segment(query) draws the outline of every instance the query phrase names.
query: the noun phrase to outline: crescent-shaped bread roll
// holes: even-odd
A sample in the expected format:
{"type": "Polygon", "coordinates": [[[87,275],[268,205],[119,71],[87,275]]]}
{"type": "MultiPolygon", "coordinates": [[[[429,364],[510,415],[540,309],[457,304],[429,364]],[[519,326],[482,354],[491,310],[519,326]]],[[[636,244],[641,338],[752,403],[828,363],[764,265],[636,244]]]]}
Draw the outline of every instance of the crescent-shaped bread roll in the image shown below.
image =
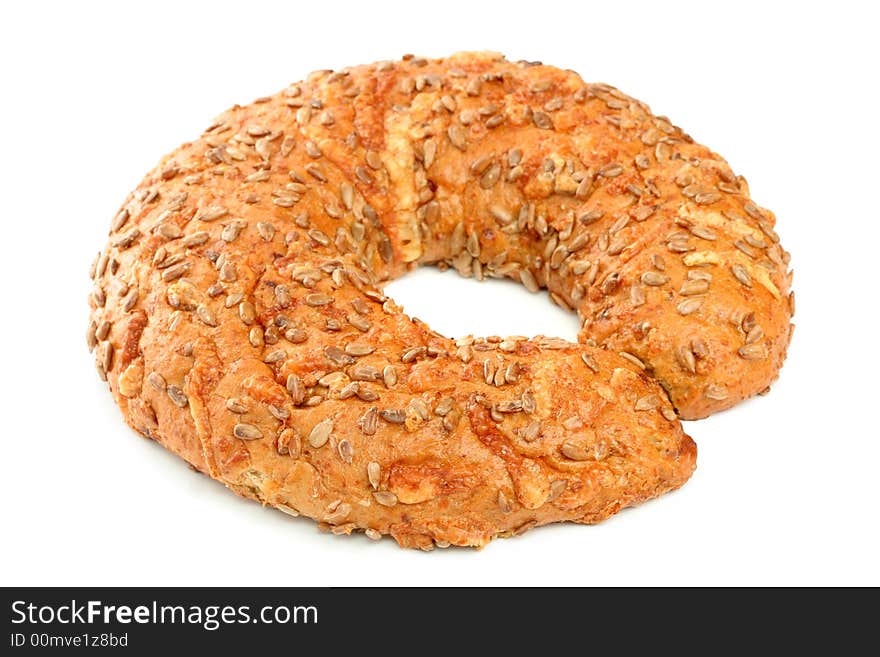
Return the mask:
{"type": "Polygon", "coordinates": [[[127,199],[112,223],[109,245],[94,262],[88,344],[128,423],[242,495],[318,520],[339,533],[391,534],[402,546],[474,545],[554,521],[597,522],[621,509],[684,484],[695,466],[696,449],[675,417],[702,417],[765,389],[778,372],[790,335],[788,255],[779,246],[771,214],[749,200],[745,183],[717,156],[641,104],[605,84],[586,84],[574,73],[484,53],[463,53],[441,61],[412,58],[332,72],[323,70],[277,94],[225,112],[197,139],[166,156],[127,199]],[[465,276],[513,278],[534,291],[546,286],[555,302],[580,313],[583,345],[550,338],[445,338],[405,314],[378,286],[419,264],[449,265],[465,276]]]}

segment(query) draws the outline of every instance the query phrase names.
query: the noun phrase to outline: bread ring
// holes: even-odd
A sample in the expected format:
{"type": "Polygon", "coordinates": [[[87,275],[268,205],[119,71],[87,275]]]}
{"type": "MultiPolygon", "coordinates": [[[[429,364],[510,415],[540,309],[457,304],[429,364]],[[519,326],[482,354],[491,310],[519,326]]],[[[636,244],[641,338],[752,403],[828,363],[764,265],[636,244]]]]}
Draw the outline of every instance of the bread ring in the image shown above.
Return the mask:
{"type": "Polygon", "coordinates": [[[167,155],[127,199],[112,223],[109,246],[94,262],[88,344],[128,423],[242,495],[319,520],[338,533],[391,534],[402,546],[474,545],[553,521],[597,522],[620,509],[684,484],[695,466],[696,450],[676,419],[706,416],[764,389],[778,372],[790,335],[788,256],[777,243],[772,214],[757,207],[724,161],[639,103],[607,85],[585,85],[576,74],[546,66],[508,62],[493,53],[464,53],[442,60],[415,59],[313,74],[279,94],[225,112],[196,140],[167,155]],[[417,264],[447,264],[466,276],[514,278],[531,290],[547,287],[556,303],[578,311],[584,324],[579,345],[552,338],[447,339],[405,315],[377,286],[417,264]]]}

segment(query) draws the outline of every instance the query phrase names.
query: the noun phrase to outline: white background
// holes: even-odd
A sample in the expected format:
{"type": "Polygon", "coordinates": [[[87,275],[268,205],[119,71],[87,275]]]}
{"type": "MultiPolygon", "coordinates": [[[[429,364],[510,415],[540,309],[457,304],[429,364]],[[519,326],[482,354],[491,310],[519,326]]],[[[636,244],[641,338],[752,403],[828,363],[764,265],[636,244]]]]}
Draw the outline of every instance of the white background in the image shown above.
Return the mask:
{"type": "MultiPolygon", "coordinates": [[[[0,584],[187,585],[539,585],[880,584],[877,312],[879,147],[876,19],[868,2],[801,3],[461,2],[153,2],[3,3],[0,10],[2,242],[2,404],[0,584]],[[552,526],[475,550],[404,551],[393,543],[320,534],[311,520],[290,518],[236,496],[125,427],[85,346],[89,263],[103,244],[117,205],[162,154],[197,135],[221,109],[276,91],[311,71],[398,57],[407,52],[439,57],[463,49],[490,49],[579,71],[587,81],[606,81],[639,98],[727,158],[737,172],[746,174],[757,202],[776,211],[783,243],[792,254],[798,304],[797,329],[783,374],[769,395],[707,420],[685,424],[699,446],[699,470],[685,488],[595,526],[552,526]]],[[[544,334],[575,338],[577,322],[540,296],[509,283],[476,283],[423,269],[388,287],[406,309],[446,334],[544,334]]]]}

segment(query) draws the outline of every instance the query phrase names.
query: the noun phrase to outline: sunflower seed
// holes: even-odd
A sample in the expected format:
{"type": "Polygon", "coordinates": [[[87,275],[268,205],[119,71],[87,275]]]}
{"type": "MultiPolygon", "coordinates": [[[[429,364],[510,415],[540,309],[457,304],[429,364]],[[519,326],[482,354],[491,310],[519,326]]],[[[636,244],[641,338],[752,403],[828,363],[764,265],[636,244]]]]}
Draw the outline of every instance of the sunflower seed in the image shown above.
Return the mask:
{"type": "Polygon", "coordinates": [[[305,303],[310,306],[315,307],[327,305],[333,301],[332,297],[326,294],[322,293],[313,293],[305,296],[305,303]]]}
{"type": "Polygon", "coordinates": [[[295,139],[291,136],[285,136],[281,143],[280,152],[283,157],[287,157],[295,146],[295,139]]]}
{"type": "Polygon", "coordinates": [[[378,393],[370,389],[365,386],[359,386],[356,393],[358,397],[361,401],[371,402],[376,401],[379,397],[378,393]]]}
{"type": "Polygon", "coordinates": [[[691,314],[699,310],[703,303],[703,298],[690,298],[681,301],[677,304],[676,309],[679,314],[686,316],[691,314]]]}
{"type": "Polygon", "coordinates": [[[395,386],[398,380],[397,372],[395,367],[391,365],[388,365],[383,368],[382,376],[384,385],[388,388],[395,386]]]}
{"type": "Polygon", "coordinates": [[[160,392],[165,392],[167,386],[165,380],[162,375],[157,372],[151,372],[147,378],[148,382],[157,390],[160,392]]]}
{"type": "Polygon", "coordinates": [[[196,219],[205,222],[210,222],[221,218],[227,215],[228,211],[225,207],[215,205],[204,208],[200,213],[196,214],[196,219]]]}
{"type": "Polygon", "coordinates": [[[375,491],[373,495],[376,501],[380,504],[384,506],[391,507],[396,505],[398,501],[397,496],[393,492],[387,491],[375,491]]]}
{"type": "Polygon", "coordinates": [[[419,357],[423,355],[427,352],[427,348],[423,346],[417,347],[412,347],[405,350],[401,355],[401,361],[405,363],[409,363],[415,361],[419,357]]]}
{"type": "Polygon", "coordinates": [[[612,295],[620,285],[620,276],[618,272],[611,272],[603,281],[599,287],[604,295],[612,295]]]}
{"type": "Polygon", "coordinates": [[[641,280],[645,285],[654,286],[661,286],[667,283],[669,280],[668,276],[651,271],[647,271],[641,275],[641,280]]]}
{"type": "Polygon", "coordinates": [[[619,355],[630,362],[635,365],[640,369],[645,370],[646,366],[644,362],[640,359],[634,355],[626,351],[619,351],[619,355]]]}
{"type": "Polygon", "coordinates": [[[309,123],[311,119],[312,115],[312,109],[311,105],[303,105],[299,107],[296,113],[296,119],[297,123],[303,126],[309,123]]]}
{"type": "Polygon", "coordinates": [[[328,180],[323,170],[320,166],[315,163],[310,163],[305,166],[305,171],[314,178],[319,181],[324,183],[328,180]]]}
{"type": "Polygon", "coordinates": [[[181,263],[176,265],[175,265],[168,268],[163,271],[162,276],[163,281],[168,282],[174,281],[180,278],[190,269],[190,263],[181,263]]]}
{"type": "Polygon", "coordinates": [[[111,327],[111,323],[105,319],[97,328],[95,332],[95,336],[98,341],[102,341],[106,339],[109,334],[111,327]]]}
{"type": "Polygon", "coordinates": [[[606,165],[599,169],[597,173],[602,176],[609,177],[615,177],[623,173],[623,168],[621,164],[615,163],[611,163],[606,165]]]}
{"type": "Polygon", "coordinates": [[[176,224],[168,223],[163,223],[158,227],[157,231],[161,236],[169,240],[174,240],[180,238],[182,235],[182,231],[176,224]]]}
{"type": "Polygon", "coordinates": [[[685,240],[672,240],[667,243],[667,248],[670,252],[677,253],[685,253],[693,250],[694,248],[685,240]]]}
{"type": "Polygon", "coordinates": [[[482,175],[493,162],[495,155],[494,153],[487,153],[472,162],[469,168],[471,173],[474,175],[482,175]]]}
{"type": "Polygon", "coordinates": [[[541,430],[541,422],[538,420],[534,420],[518,430],[519,436],[526,442],[532,442],[538,438],[541,430]]]}
{"type": "Polygon", "coordinates": [[[102,342],[98,349],[96,360],[102,380],[106,380],[106,375],[111,369],[112,364],[115,351],[113,345],[108,342],[102,342]]]}
{"type": "Polygon", "coordinates": [[[254,440],[262,438],[263,435],[259,428],[251,424],[239,423],[234,426],[233,433],[235,437],[244,440],[254,440]]]}
{"type": "Polygon", "coordinates": [[[374,490],[378,490],[381,480],[381,468],[378,462],[372,461],[367,464],[367,471],[368,481],[374,490]]]}
{"type": "Polygon", "coordinates": [[[511,512],[511,506],[508,500],[503,491],[499,490],[498,492],[497,501],[498,506],[502,513],[507,514],[511,512]]]}
{"type": "Polygon", "coordinates": [[[334,345],[327,347],[324,351],[325,356],[335,367],[340,367],[353,364],[355,362],[355,358],[349,355],[342,349],[334,345]]]}
{"type": "Polygon", "coordinates": [[[604,212],[600,210],[594,209],[595,210],[590,210],[583,213],[578,216],[578,221],[583,224],[587,225],[592,223],[601,218],[604,214],[604,212]]]}
{"type": "Polygon", "coordinates": [[[342,439],[337,446],[337,451],[340,457],[345,463],[350,464],[352,463],[354,453],[354,449],[351,443],[346,439],[342,439]]]}
{"type": "Polygon", "coordinates": [[[660,398],[655,394],[651,394],[640,397],[634,405],[634,410],[639,411],[647,411],[656,409],[660,404],[660,398]]]}
{"type": "Polygon", "coordinates": [[[477,113],[470,109],[465,109],[460,112],[458,117],[461,124],[466,126],[471,124],[477,120],[477,113]]]}
{"type": "Polygon", "coordinates": [[[731,266],[731,271],[736,280],[746,287],[752,287],[752,282],[751,277],[746,268],[739,264],[735,264],[731,266]]]}
{"type": "Polygon", "coordinates": [[[376,349],[372,345],[365,343],[350,342],[345,347],[345,352],[350,355],[358,357],[371,354],[376,349]]]}
{"type": "Polygon", "coordinates": [[[362,166],[356,166],[355,169],[355,174],[360,181],[361,182],[366,185],[370,185],[373,184],[374,180],[368,169],[362,166]]]}
{"type": "Polygon", "coordinates": [[[286,408],[282,408],[279,406],[275,406],[275,404],[269,404],[265,407],[269,410],[269,414],[277,420],[283,421],[290,417],[290,412],[286,408]]]}
{"type": "Polygon", "coordinates": [[[249,409],[240,398],[229,398],[226,402],[226,408],[231,412],[237,414],[242,414],[247,413],[249,409]]]}
{"type": "Polygon", "coordinates": [[[764,336],[764,332],[761,326],[756,324],[748,332],[746,336],[745,343],[749,345],[753,344],[761,340],[764,336]]]}
{"type": "Polygon", "coordinates": [[[490,189],[498,182],[501,172],[501,167],[499,163],[493,162],[482,175],[480,179],[480,186],[484,189],[490,189]]]}
{"type": "Polygon", "coordinates": [[[445,397],[437,404],[434,410],[435,414],[439,416],[444,416],[448,414],[452,409],[454,405],[454,398],[450,397],[445,397]]]}
{"type": "Polygon", "coordinates": [[[324,209],[325,213],[332,218],[336,219],[340,219],[343,215],[343,211],[334,204],[325,204],[324,209]]]}
{"type": "Polygon", "coordinates": [[[227,262],[223,264],[220,270],[220,280],[226,282],[233,282],[237,280],[237,270],[235,264],[231,262],[227,262]]]}
{"type": "Polygon", "coordinates": [[[708,280],[702,279],[690,280],[684,282],[679,292],[682,296],[691,296],[708,293],[709,288],[709,284],[708,280]]]}
{"type": "Polygon", "coordinates": [[[551,269],[559,269],[565,259],[569,254],[568,248],[564,245],[559,245],[552,253],[549,261],[551,269]]]}
{"type": "Polygon", "coordinates": [[[699,225],[694,225],[690,227],[690,232],[696,237],[710,241],[713,241],[717,239],[717,234],[713,230],[708,227],[699,225]]]}
{"type": "Polygon", "coordinates": [[[384,409],[379,412],[380,417],[387,422],[394,424],[403,424],[406,418],[406,415],[404,411],[400,409],[384,409]]]}
{"type": "Polygon", "coordinates": [[[298,328],[293,328],[288,330],[283,334],[286,340],[293,344],[300,344],[306,342],[308,339],[308,334],[305,330],[298,328]]]}
{"type": "Polygon", "coordinates": [[[758,360],[766,358],[766,352],[763,345],[755,343],[756,344],[748,344],[738,349],[738,354],[743,358],[747,360],[758,360]]]}
{"type": "Polygon", "coordinates": [[[349,314],[347,317],[348,322],[357,329],[362,332],[368,332],[372,326],[372,325],[369,321],[359,315],[353,314],[349,314]]]}
{"type": "Polygon", "coordinates": [[[466,132],[460,125],[452,124],[447,130],[447,136],[454,147],[460,150],[464,151],[466,147],[466,132]]]}
{"type": "Polygon", "coordinates": [[[634,308],[644,305],[646,302],[646,297],[644,289],[641,285],[633,284],[630,288],[630,302],[634,308]]]}
{"type": "MultiPolygon", "coordinates": [[[[338,394],[338,399],[343,400],[348,399],[356,395],[359,388],[359,382],[353,381],[348,384],[341,389],[338,394]]],[[[336,376],[340,373],[334,373],[321,378],[318,382],[323,385],[325,380],[330,376],[334,382],[341,377],[336,376]]]]}
{"type": "Polygon", "coordinates": [[[320,448],[327,442],[333,429],[333,422],[331,418],[326,418],[314,426],[310,432],[308,437],[308,441],[311,446],[315,448],[320,448]]]}
{"type": "Polygon", "coordinates": [[[684,346],[680,346],[676,351],[676,358],[680,366],[691,374],[696,374],[696,366],[695,357],[690,347],[684,346]]]}
{"type": "Polygon", "coordinates": [[[413,413],[423,420],[428,420],[430,416],[428,407],[420,398],[414,398],[409,401],[408,407],[413,413]]]}
{"type": "Polygon", "coordinates": [[[272,199],[272,203],[277,206],[286,208],[290,208],[298,202],[299,198],[292,196],[278,196],[272,199]]]}
{"type": "Polygon", "coordinates": [[[697,204],[702,205],[706,205],[715,203],[722,198],[720,193],[713,191],[707,191],[698,193],[694,196],[694,200],[697,204]]]}
{"type": "Polygon", "coordinates": [[[186,247],[189,248],[205,244],[209,238],[209,234],[205,231],[199,231],[184,238],[181,243],[186,247]]]}
{"type": "Polygon", "coordinates": [[[553,124],[552,120],[549,115],[543,112],[533,112],[532,117],[534,123],[537,128],[542,129],[546,129],[548,130],[553,129],[553,124]]]}
{"type": "Polygon", "coordinates": [[[265,345],[264,334],[262,327],[256,326],[249,329],[248,337],[250,344],[256,348],[260,348],[265,345]]]}
{"type": "Polygon", "coordinates": [[[358,419],[358,424],[362,432],[366,435],[373,435],[376,433],[378,426],[378,407],[372,406],[358,419]]]}
{"type": "Polygon", "coordinates": [[[378,152],[374,151],[367,151],[365,155],[365,160],[368,166],[374,170],[378,170],[382,167],[382,163],[381,158],[378,152]]]}
{"type": "Polygon", "coordinates": [[[591,370],[595,373],[598,373],[600,369],[594,357],[586,352],[581,352],[581,358],[585,365],[591,370]]]}
{"type": "Polygon", "coordinates": [[[350,369],[349,374],[352,379],[356,381],[377,381],[382,379],[382,374],[377,368],[371,365],[362,365],[358,364],[350,369]]]}
{"type": "Polygon", "coordinates": [[[467,240],[466,245],[466,249],[471,257],[476,258],[480,255],[480,245],[478,236],[475,232],[470,234],[467,240]]]}
{"type": "Polygon", "coordinates": [[[188,403],[188,399],[187,397],[181,388],[175,385],[168,385],[166,391],[169,397],[174,404],[181,408],[185,407],[188,403]]]}
{"type": "Polygon", "coordinates": [[[722,401],[728,398],[728,392],[724,387],[717,384],[709,384],[704,391],[704,396],[709,399],[716,401],[722,401]]]}
{"type": "Polygon", "coordinates": [[[561,453],[568,459],[576,461],[584,461],[592,459],[592,453],[585,446],[573,441],[564,441],[560,448],[561,453]]]}
{"type": "Polygon", "coordinates": [[[97,328],[96,323],[92,321],[89,326],[86,337],[87,337],[87,343],[90,353],[94,348],[98,342],[96,335],[97,328]]]}
{"type": "Polygon", "coordinates": [[[637,168],[643,170],[649,168],[651,164],[650,157],[643,153],[640,153],[635,156],[634,161],[637,168]]]}
{"type": "Polygon", "coordinates": [[[279,504],[275,507],[284,513],[293,517],[299,517],[300,513],[296,510],[289,506],[283,504],[279,504]]]}
{"type": "Polygon", "coordinates": [[[288,427],[284,429],[278,434],[278,438],[275,442],[275,449],[279,454],[292,456],[295,458],[299,458],[301,451],[299,436],[296,431],[288,427]]]}
{"type": "Polygon", "coordinates": [[[111,231],[115,232],[121,229],[126,224],[130,217],[129,209],[123,208],[118,212],[113,221],[111,225],[111,231]]]}
{"type": "Polygon", "coordinates": [[[535,277],[529,269],[520,269],[519,274],[520,281],[526,288],[528,290],[533,293],[538,292],[540,288],[535,277]]]}
{"type": "Polygon", "coordinates": [[[528,389],[521,394],[520,408],[524,412],[530,414],[535,412],[537,406],[536,401],[532,393],[528,389]]]}
{"type": "Polygon", "coordinates": [[[202,304],[197,307],[196,314],[200,321],[206,325],[212,327],[217,327],[217,321],[213,312],[206,306],[202,304]]]}
{"type": "Polygon", "coordinates": [[[278,349],[273,351],[269,353],[264,357],[263,361],[268,364],[272,364],[280,362],[286,360],[287,356],[286,352],[282,349],[278,349]]]}
{"type": "Polygon", "coordinates": [[[758,255],[754,248],[742,240],[739,239],[734,242],[734,246],[742,252],[754,260],[758,255]]]}
{"type": "Polygon", "coordinates": [[[437,151],[437,144],[436,140],[430,138],[425,141],[423,148],[423,165],[426,170],[430,168],[435,158],[437,151]]]}
{"type": "Polygon", "coordinates": [[[329,237],[322,231],[318,229],[312,229],[307,232],[308,237],[316,243],[325,246],[329,245],[331,241],[329,237]]]}
{"type": "Polygon", "coordinates": [[[550,494],[547,500],[548,502],[553,501],[560,497],[565,491],[567,487],[567,481],[563,480],[555,480],[550,483],[550,494]]]}
{"type": "Polygon", "coordinates": [[[332,524],[336,524],[346,519],[351,512],[352,508],[350,504],[346,503],[332,503],[328,505],[327,512],[322,521],[332,524]]]}

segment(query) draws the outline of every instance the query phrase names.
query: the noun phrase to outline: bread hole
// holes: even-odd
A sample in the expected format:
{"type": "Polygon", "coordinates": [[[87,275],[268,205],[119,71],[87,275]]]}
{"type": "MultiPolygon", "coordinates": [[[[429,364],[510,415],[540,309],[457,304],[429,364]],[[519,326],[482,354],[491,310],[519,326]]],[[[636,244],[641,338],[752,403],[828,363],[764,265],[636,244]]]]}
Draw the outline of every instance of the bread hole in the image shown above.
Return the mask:
{"type": "Polygon", "coordinates": [[[511,280],[489,279],[478,281],[461,277],[453,269],[442,272],[434,267],[421,267],[385,285],[384,291],[400,305],[408,315],[426,323],[434,330],[450,338],[455,338],[467,335],[482,336],[505,336],[519,335],[530,337],[537,335],[562,338],[576,343],[579,326],[577,315],[554,304],[545,290],[532,294],[522,285],[511,280]]]}

